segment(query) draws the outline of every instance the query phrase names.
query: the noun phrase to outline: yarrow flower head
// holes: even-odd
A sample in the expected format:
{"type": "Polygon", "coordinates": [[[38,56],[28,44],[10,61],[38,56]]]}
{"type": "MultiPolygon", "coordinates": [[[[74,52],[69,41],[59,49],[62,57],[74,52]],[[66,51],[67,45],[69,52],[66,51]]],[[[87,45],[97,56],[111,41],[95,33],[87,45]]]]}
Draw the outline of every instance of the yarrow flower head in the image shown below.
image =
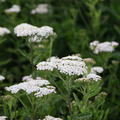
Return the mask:
{"type": "Polygon", "coordinates": [[[0,27],[0,36],[4,36],[5,34],[9,34],[10,32],[10,30],[4,27],[0,27]]]}
{"type": "Polygon", "coordinates": [[[90,43],[90,48],[92,49],[95,54],[97,54],[101,52],[113,52],[115,50],[115,46],[116,47],[120,44],[114,41],[110,42],[105,42],[99,43],[99,41],[94,41],[90,43]]]}
{"type": "Polygon", "coordinates": [[[6,120],[8,118],[5,116],[0,116],[0,120],[6,120]]]}
{"type": "Polygon", "coordinates": [[[52,27],[47,26],[43,26],[39,28],[38,31],[37,35],[43,37],[48,38],[49,36],[54,34],[53,29],[52,27]]]}
{"type": "Polygon", "coordinates": [[[4,76],[0,75],[0,81],[2,81],[6,78],[4,76]]]}
{"type": "Polygon", "coordinates": [[[48,13],[49,9],[48,10],[49,6],[48,4],[39,4],[36,8],[31,11],[31,14],[43,14],[48,13]]]}
{"type": "Polygon", "coordinates": [[[51,93],[56,93],[55,88],[54,86],[45,86],[47,87],[43,87],[39,89],[39,91],[35,93],[35,96],[38,97],[42,97],[51,93]]]}
{"type": "Polygon", "coordinates": [[[53,117],[49,115],[47,116],[42,120],[62,120],[64,119],[58,118],[53,117]]]}
{"type": "Polygon", "coordinates": [[[35,35],[37,33],[38,29],[37,27],[26,23],[21,23],[23,24],[17,25],[14,29],[14,33],[19,37],[23,37],[35,35]]]}
{"type": "Polygon", "coordinates": [[[101,80],[101,76],[94,74],[91,73],[87,75],[87,79],[96,81],[101,80]]]}
{"type": "Polygon", "coordinates": [[[7,0],[0,0],[0,2],[5,2],[7,0]]]}
{"type": "Polygon", "coordinates": [[[98,74],[96,73],[101,73],[105,70],[101,67],[97,66],[96,67],[92,67],[91,69],[91,73],[98,74]]]}
{"type": "Polygon", "coordinates": [[[21,90],[25,91],[27,94],[35,93],[33,94],[37,97],[41,97],[45,95],[47,95],[51,93],[55,93],[55,87],[51,86],[50,85],[49,81],[43,79],[39,77],[36,77],[36,79],[33,79],[33,78],[29,76],[28,78],[28,76],[23,78],[23,79],[27,81],[17,84],[13,85],[9,87],[4,88],[7,89],[5,90],[12,92],[10,93],[15,94],[17,93],[21,90]]]}
{"type": "Polygon", "coordinates": [[[41,42],[43,39],[44,37],[46,39],[50,36],[54,35],[53,28],[48,26],[44,26],[38,29],[37,30],[36,35],[31,36],[29,39],[30,42],[41,42]]]}
{"type": "Polygon", "coordinates": [[[75,82],[79,82],[82,81],[87,82],[96,81],[96,82],[102,79],[101,76],[91,73],[89,74],[85,77],[76,79],[75,82]]]}
{"type": "Polygon", "coordinates": [[[14,5],[10,8],[5,10],[5,13],[19,13],[21,11],[21,7],[18,5],[14,5]]]}
{"type": "Polygon", "coordinates": [[[36,80],[44,80],[40,77],[33,78],[32,75],[26,75],[28,76],[23,76],[22,79],[22,81],[26,81],[27,83],[27,81],[36,80]]]}
{"type": "Polygon", "coordinates": [[[67,56],[62,58],[62,60],[73,60],[82,61],[82,58],[76,55],[71,55],[73,56],[67,56]]]}
{"type": "Polygon", "coordinates": [[[33,80],[32,75],[26,75],[28,76],[23,76],[22,79],[22,81],[28,81],[33,80]]]}
{"type": "Polygon", "coordinates": [[[52,36],[56,34],[53,32],[53,28],[48,26],[37,27],[26,23],[21,23],[23,24],[17,25],[14,29],[14,33],[19,37],[29,37],[29,41],[32,42],[40,42],[44,39],[46,39],[50,36],[52,36]]]}
{"type": "Polygon", "coordinates": [[[37,64],[37,70],[46,70],[53,71],[55,69],[59,71],[61,73],[63,73],[69,75],[82,75],[86,73],[87,72],[87,68],[85,63],[82,59],[82,58],[75,56],[66,56],[68,57],[64,57],[60,59],[56,57],[49,58],[47,61],[39,62],[41,63],[37,64]]]}

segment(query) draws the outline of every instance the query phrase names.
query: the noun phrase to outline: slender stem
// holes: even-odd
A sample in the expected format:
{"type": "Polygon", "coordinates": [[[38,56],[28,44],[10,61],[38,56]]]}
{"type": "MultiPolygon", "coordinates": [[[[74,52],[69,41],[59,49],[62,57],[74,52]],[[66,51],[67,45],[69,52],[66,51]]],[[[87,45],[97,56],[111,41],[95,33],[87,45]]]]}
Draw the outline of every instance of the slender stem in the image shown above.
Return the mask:
{"type": "Polygon", "coordinates": [[[36,112],[35,110],[36,106],[35,105],[34,97],[33,95],[31,99],[28,95],[28,98],[31,104],[32,108],[31,112],[32,110],[31,119],[31,120],[35,120],[35,116],[36,112]]]}
{"type": "MultiPolygon", "coordinates": [[[[54,84],[56,88],[57,88],[61,95],[64,100],[66,100],[66,96],[65,98],[64,93],[59,86],[60,85],[56,85],[58,84],[53,80],[51,78],[50,82],[51,80],[52,84],[54,84]]],[[[52,75],[56,77],[58,76],[52,75]]]]}
{"type": "Polygon", "coordinates": [[[10,116],[10,120],[13,120],[12,115],[11,105],[10,107],[9,105],[10,116]]]}
{"type": "Polygon", "coordinates": [[[27,107],[20,98],[15,95],[13,96],[18,99],[21,103],[26,110],[27,108],[27,107]]]}
{"type": "Polygon", "coordinates": [[[66,86],[67,88],[68,96],[68,100],[67,100],[69,112],[70,116],[72,115],[71,104],[71,80],[72,79],[68,78],[68,85],[66,86]]]}
{"type": "Polygon", "coordinates": [[[52,55],[52,53],[53,41],[54,41],[51,37],[50,42],[50,48],[49,55],[49,59],[52,55]]]}
{"type": "MultiPolygon", "coordinates": [[[[34,120],[35,118],[35,114],[36,110],[35,112],[34,100],[29,97],[31,96],[27,95],[26,95],[32,107],[32,108],[31,112],[32,110],[31,119],[34,120]]],[[[33,96],[32,95],[32,97],[33,97],[33,96]]]]}
{"type": "Polygon", "coordinates": [[[15,116],[14,119],[16,119],[16,114],[17,116],[16,109],[17,106],[15,104],[14,108],[15,112],[15,116]]]}
{"type": "MultiPolygon", "coordinates": [[[[18,99],[25,109],[27,113],[28,112],[28,108],[27,107],[21,99],[15,95],[13,96],[17,99],[18,99]]],[[[30,115],[29,116],[30,118],[30,115]]]]}
{"type": "MultiPolygon", "coordinates": [[[[66,101],[68,108],[70,116],[72,115],[71,106],[71,95],[70,97],[71,93],[71,78],[70,77],[66,78],[66,80],[63,78],[59,72],[57,72],[58,77],[62,80],[64,85],[65,85],[65,89],[67,90],[66,101]]],[[[63,94],[64,94],[64,93],[63,92],[63,94]]]]}

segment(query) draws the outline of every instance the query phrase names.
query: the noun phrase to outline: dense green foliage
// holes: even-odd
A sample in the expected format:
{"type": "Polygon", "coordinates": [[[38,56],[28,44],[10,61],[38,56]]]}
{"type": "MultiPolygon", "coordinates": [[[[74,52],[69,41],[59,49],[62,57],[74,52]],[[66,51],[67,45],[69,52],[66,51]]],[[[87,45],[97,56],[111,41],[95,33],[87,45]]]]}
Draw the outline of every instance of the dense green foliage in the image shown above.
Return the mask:
{"type": "MultiPolygon", "coordinates": [[[[11,85],[15,83],[19,83],[23,75],[29,75],[32,71],[32,66],[29,60],[25,56],[30,50],[26,44],[25,39],[20,38],[15,35],[13,31],[15,26],[21,23],[28,23],[40,27],[46,25],[53,27],[55,32],[56,32],[57,36],[54,42],[53,47],[52,55],[61,57],[69,55],[74,54],[80,53],[83,58],[94,58],[96,64],[101,66],[105,69],[102,75],[103,81],[103,85],[98,92],[93,96],[98,95],[99,91],[103,91],[107,93],[106,101],[101,97],[102,100],[96,100],[96,104],[100,102],[103,103],[102,109],[107,112],[109,111],[108,116],[104,120],[120,120],[120,83],[119,79],[120,71],[120,46],[112,53],[108,56],[105,54],[95,54],[90,50],[89,45],[90,41],[99,40],[100,42],[109,41],[116,41],[120,44],[119,40],[120,38],[120,0],[6,0],[6,2],[0,2],[0,26],[9,28],[12,33],[4,36],[0,37],[0,74],[4,76],[7,79],[0,83],[0,115],[13,116],[16,114],[13,110],[17,109],[18,119],[22,120],[26,120],[27,113],[19,102],[13,97],[7,98],[3,101],[2,97],[7,94],[3,87],[11,85]],[[31,9],[35,8],[38,3],[46,3],[51,5],[51,9],[49,13],[45,14],[39,14],[31,15],[30,13],[31,9]],[[5,14],[4,10],[11,7],[13,4],[17,4],[21,6],[21,12],[16,14],[5,14]],[[13,102],[16,104],[16,108],[12,108],[13,102]],[[2,105],[4,102],[4,112],[2,106],[2,105]],[[11,111],[11,115],[10,112],[7,111],[11,111]]],[[[42,110],[37,111],[44,119],[45,113],[50,114],[58,117],[62,116],[67,119],[66,117],[68,113],[68,111],[63,99],[58,95],[51,95],[48,100],[44,104],[44,100],[40,100],[41,104],[42,110]],[[61,104],[61,106],[58,105],[61,104]]],[[[98,120],[96,118],[100,117],[98,112],[104,112],[101,110],[96,108],[96,110],[94,110],[94,119],[89,119],[91,115],[89,114],[81,114],[81,118],[73,118],[73,120],[98,120]],[[86,116],[86,118],[83,117],[86,116]]],[[[75,113],[77,104],[83,104],[78,100],[78,96],[83,97],[77,93],[72,96],[77,102],[73,108],[75,113]]],[[[22,96],[28,107],[31,107],[26,98],[22,96]]],[[[39,59],[45,60],[47,56],[39,59]]],[[[45,54],[42,50],[41,56],[45,54]]],[[[88,108],[88,112],[92,109],[88,108]]],[[[47,97],[43,98],[47,100],[47,97]]],[[[93,103],[90,107],[92,108],[93,103]]]]}

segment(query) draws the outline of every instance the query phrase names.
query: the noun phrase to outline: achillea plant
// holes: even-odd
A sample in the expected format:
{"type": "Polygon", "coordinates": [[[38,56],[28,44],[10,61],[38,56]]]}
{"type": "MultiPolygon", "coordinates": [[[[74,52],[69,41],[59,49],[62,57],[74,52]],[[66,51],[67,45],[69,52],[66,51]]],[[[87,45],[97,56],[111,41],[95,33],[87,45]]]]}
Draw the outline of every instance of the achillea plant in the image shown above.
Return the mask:
{"type": "Polygon", "coordinates": [[[52,93],[56,93],[55,88],[56,87],[51,86],[49,82],[48,81],[43,79],[39,77],[36,77],[35,79],[31,76],[27,77],[29,76],[23,78],[24,82],[22,82],[18,84],[17,84],[4,88],[8,91],[12,93],[13,97],[14,97],[18,100],[20,101],[24,108],[27,113],[28,116],[26,116],[30,118],[29,119],[33,120],[37,119],[37,111],[40,109],[42,109],[39,102],[42,101],[39,99],[43,99],[43,97],[52,93]],[[30,104],[30,106],[27,106],[24,100],[22,98],[21,100],[21,96],[23,96],[27,98],[30,104]],[[28,107],[32,106],[31,107],[31,108],[28,107]],[[21,91],[22,93],[19,92],[21,91]]]}
{"type": "MultiPolygon", "coordinates": [[[[32,75],[26,76],[23,77],[23,82],[18,84],[13,85],[8,87],[5,87],[6,90],[12,93],[13,97],[15,97],[23,106],[26,112],[27,116],[24,117],[26,117],[32,120],[33,120],[37,119],[39,114],[38,114],[37,110],[41,109],[41,104],[38,103],[43,100],[42,96],[43,97],[47,95],[52,93],[56,93],[55,87],[49,84],[51,83],[46,80],[42,79],[41,77],[37,77],[36,72],[34,75],[34,64],[39,61],[38,60],[40,57],[39,53],[43,54],[42,51],[43,49],[47,49],[47,47],[49,48],[48,51],[45,51],[45,57],[50,56],[51,56],[52,52],[52,46],[55,34],[53,31],[53,28],[52,28],[48,26],[38,27],[25,23],[23,23],[15,27],[14,32],[18,37],[25,37],[26,40],[25,41],[26,45],[28,46],[30,51],[28,54],[19,50],[30,62],[32,66],[32,75]],[[23,99],[21,99],[21,96],[23,96],[27,99],[30,104],[30,106],[27,106],[23,99]],[[42,50],[41,51],[41,46],[43,46],[42,50]],[[31,108],[28,107],[32,106],[31,107],[31,108]],[[32,115],[31,113],[32,111],[32,115]]],[[[10,115],[10,119],[12,119],[15,117],[12,115],[10,115]]],[[[13,103],[12,106],[14,106],[13,103]]],[[[10,109],[11,111],[11,106],[10,109]]]]}
{"type": "MultiPolygon", "coordinates": [[[[97,113],[97,109],[95,105],[94,104],[95,100],[91,101],[91,98],[93,98],[97,95],[98,95],[101,90],[102,82],[101,77],[96,73],[101,73],[103,72],[103,68],[99,67],[88,68],[86,64],[81,57],[79,57],[74,55],[72,56],[62,57],[61,59],[54,57],[49,58],[47,61],[39,62],[41,63],[37,64],[37,70],[44,71],[45,72],[52,77],[49,77],[52,84],[55,85],[63,99],[66,104],[66,106],[68,109],[67,119],[70,120],[83,118],[88,119],[98,119],[98,117],[93,115],[96,113],[92,112],[95,110],[97,113]],[[56,77],[60,79],[61,81],[61,86],[58,85],[58,82],[53,80],[54,77],[56,77]],[[82,99],[78,97],[75,93],[75,91],[82,95],[83,96],[82,99]],[[76,108],[72,107],[75,105],[71,104],[74,102],[76,104],[76,108]],[[48,72],[47,71],[48,71],[52,74],[48,74],[48,72]],[[92,107],[90,103],[94,103],[92,105],[92,107]],[[92,109],[93,106],[93,111],[91,111],[92,109]]],[[[100,113],[101,119],[101,120],[104,119],[105,116],[107,116],[107,112],[103,114],[101,109],[100,113]]],[[[102,104],[98,104],[101,106],[104,102],[102,104]]]]}
{"type": "Polygon", "coordinates": [[[25,23],[23,23],[19,25],[14,28],[14,33],[19,37],[26,37],[26,42],[30,50],[29,54],[28,54],[25,52],[19,51],[30,60],[31,64],[35,64],[34,65],[39,61],[46,59],[49,56],[50,57],[52,53],[52,50],[53,42],[55,38],[56,34],[54,32],[52,27],[46,26],[38,27],[25,23]]]}
{"type": "Polygon", "coordinates": [[[95,56],[99,55],[100,59],[98,59],[97,63],[98,61],[98,64],[102,65],[103,63],[104,68],[107,68],[107,65],[109,60],[112,56],[113,55],[112,52],[114,52],[116,47],[118,47],[119,43],[114,41],[110,42],[106,41],[107,42],[101,42],[101,43],[98,41],[94,41],[90,43],[90,48],[93,52],[95,54],[97,55],[95,56]]]}

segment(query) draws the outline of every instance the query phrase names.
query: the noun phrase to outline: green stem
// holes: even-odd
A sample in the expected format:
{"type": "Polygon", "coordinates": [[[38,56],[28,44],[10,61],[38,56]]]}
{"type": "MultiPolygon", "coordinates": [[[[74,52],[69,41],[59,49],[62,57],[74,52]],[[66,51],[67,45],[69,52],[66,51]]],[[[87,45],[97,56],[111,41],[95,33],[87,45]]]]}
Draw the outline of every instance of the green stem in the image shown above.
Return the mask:
{"type": "MultiPolygon", "coordinates": [[[[57,88],[61,95],[64,100],[65,102],[66,100],[66,96],[65,98],[64,93],[59,86],[60,85],[56,85],[58,84],[52,79],[50,79],[50,82],[57,88]]],[[[55,77],[56,77],[58,76],[52,75],[55,77]]]]}
{"type": "Polygon", "coordinates": [[[10,116],[10,120],[13,120],[12,115],[11,105],[10,107],[9,105],[10,116]]]}
{"type": "Polygon", "coordinates": [[[28,112],[29,114],[28,109],[27,107],[21,99],[15,95],[13,96],[17,99],[18,99],[25,109],[27,113],[28,112]]]}
{"type": "Polygon", "coordinates": [[[52,56],[52,52],[53,42],[54,41],[51,37],[50,42],[50,47],[49,58],[52,56]]]}
{"type": "Polygon", "coordinates": [[[27,107],[20,98],[15,95],[13,96],[18,99],[21,103],[26,110],[27,108],[27,107]]]}
{"type": "Polygon", "coordinates": [[[32,108],[31,112],[32,110],[31,116],[31,120],[35,120],[35,115],[36,117],[35,113],[36,114],[35,108],[36,108],[34,100],[34,96],[33,95],[31,99],[28,95],[28,98],[31,104],[32,108]]]}
{"type": "Polygon", "coordinates": [[[68,105],[68,106],[70,117],[72,116],[71,103],[71,79],[69,77],[68,81],[68,85],[65,87],[67,87],[68,97],[67,101],[68,105]]]}
{"type": "MultiPolygon", "coordinates": [[[[66,102],[69,112],[70,117],[72,115],[71,106],[71,95],[70,97],[71,93],[71,86],[72,86],[71,82],[71,78],[70,77],[66,78],[66,80],[63,78],[59,72],[57,72],[58,77],[62,80],[66,90],[67,90],[67,94],[65,98],[66,100],[66,102]]],[[[63,92],[63,94],[64,94],[64,93],[63,92]]]]}

